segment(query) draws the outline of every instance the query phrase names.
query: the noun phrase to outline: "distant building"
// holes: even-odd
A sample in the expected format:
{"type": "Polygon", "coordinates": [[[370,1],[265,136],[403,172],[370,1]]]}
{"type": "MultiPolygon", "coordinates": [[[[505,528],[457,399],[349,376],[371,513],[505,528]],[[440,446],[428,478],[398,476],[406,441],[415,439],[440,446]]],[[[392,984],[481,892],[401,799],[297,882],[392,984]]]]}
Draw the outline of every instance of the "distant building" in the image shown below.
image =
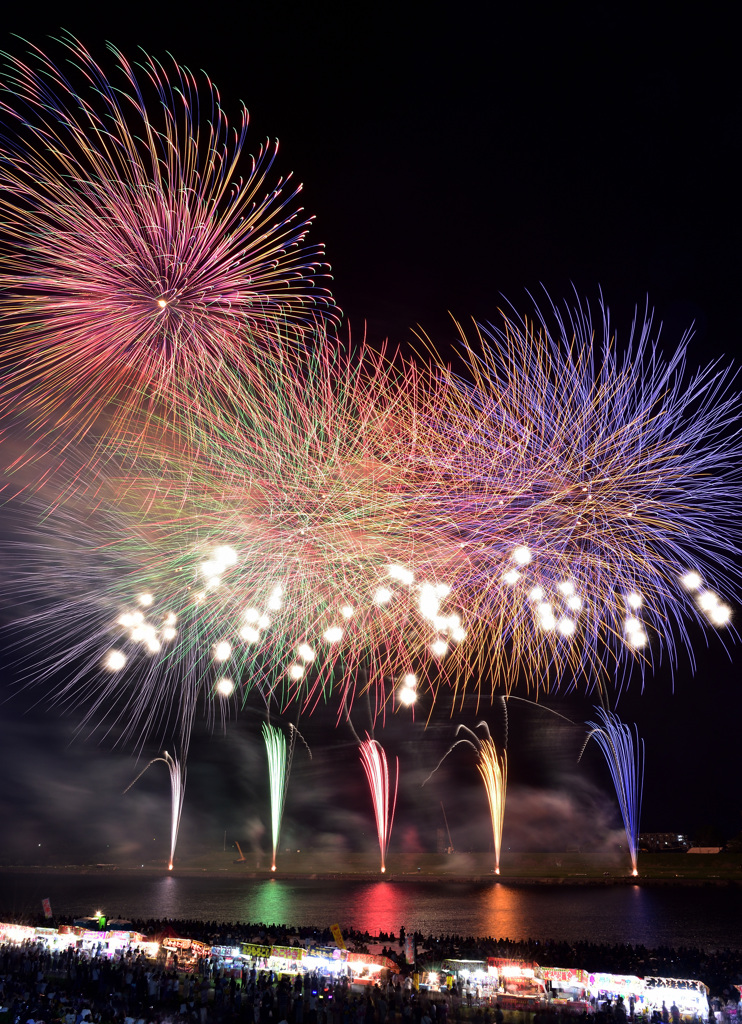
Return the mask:
{"type": "Polygon", "coordinates": [[[721,852],[722,848],[718,846],[708,847],[694,847],[696,846],[690,848],[687,852],[690,854],[717,854],[721,852]]]}
{"type": "Polygon", "coordinates": [[[638,844],[640,851],[652,853],[659,852],[687,852],[691,846],[688,836],[675,833],[644,833],[639,835],[638,844]]]}

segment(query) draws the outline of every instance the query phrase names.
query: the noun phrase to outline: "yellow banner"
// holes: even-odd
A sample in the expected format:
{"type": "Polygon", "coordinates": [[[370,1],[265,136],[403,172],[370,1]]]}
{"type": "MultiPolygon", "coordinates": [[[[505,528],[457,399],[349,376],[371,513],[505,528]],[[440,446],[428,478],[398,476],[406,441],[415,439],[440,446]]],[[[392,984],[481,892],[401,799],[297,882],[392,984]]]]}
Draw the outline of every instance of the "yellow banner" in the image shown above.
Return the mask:
{"type": "Polygon", "coordinates": [[[331,925],[330,929],[337,946],[341,949],[346,949],[346,945],[344,941],[342,932],[338,923],[336,923],[331,925]]]}
{"type": "Polygon", "coordinates": [[[266,957],[270,956],[272,947],[247,943],[242,943],[241,948],[242,954],[255,957],[266,957]]]}

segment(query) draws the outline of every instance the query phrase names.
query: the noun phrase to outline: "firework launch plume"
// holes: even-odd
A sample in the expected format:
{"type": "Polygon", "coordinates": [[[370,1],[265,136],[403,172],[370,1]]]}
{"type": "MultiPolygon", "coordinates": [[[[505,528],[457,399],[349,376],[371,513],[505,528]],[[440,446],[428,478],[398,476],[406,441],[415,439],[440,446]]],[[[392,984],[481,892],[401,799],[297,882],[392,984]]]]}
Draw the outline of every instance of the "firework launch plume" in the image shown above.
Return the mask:
{"type": "Polygon", "coordinates": [[[169,771],[171,786],[171,826],[170,830],[171,836],[168,869],[173,870],[174,861],[186,784],[186,765],[165,751],[162,756],[152,759],[126,789],[124,793],[129,791],[148,769],[152,765],[159,762],[165,763],[169,771]]]}
{"type": "Polygon", "coordinates": [[[55,427],[75,439],[93,432],[139,431],[153,411],[186,405],[204,389],[220,390],[231,369],[249,376],[251,364],[273,353],[273,337],[289,327],[300,344],[303,329],[334,315],[332,300],[320,281],[327,275],[320,247],[305,243],[310,222],[296,202],[300,187],[272,173],[278,146],[266,142],[253,158],[247,153],[248,114],[243,107],[231,126],[214,83],[171,61],[166,65],[143,53],[137,66],[111,45],[112,77],[72,35],[60,40],[61,64],[33,46],[26,61],[7,54],[0,78],[0,113],[7,127],[0,149],[0,314],[5,322],[0,372],[3,413],[23,405],[39,451],[46,452],[55,427]]]}
{"type": "Polygon", "coordinates": [[[490,736],[480,741],[479,759],[477,767],[485,786],[491,817],[495,858],[495,873],[500,875],[500,855],[505,806],[507,782],[507,755],[505,751],[499,754],[490,736]]]}
{"type": "MultiPolygon", "coordinates": [[[[507,754],[505,750],[500,754],[491,736],[487,723],[481,720],[475,728],[484,729],[485,734],[482,738],[462,723],[456,728],[456,735],[462,732],[467,734],[453,743],[446,752],[428,777],[424,780],[423,785],[429,780],[455,748],[462,744],[473,748],[477,754],[477,768],[484,784],[491,818],[495,856],[495,873],[500,875],[500,855],[507,786],[507,754]]],[[[505,705],[506,723],[507,721],[507,709],[505,705]]]]}
{"type": "Polygon", "coordinates": [[[587,722],[590,731],[585,742],[585,747],[592,737],[596,740],[607,762],[619,803],[632,865],[632,876],[638,876],[638,840],[641,812],[644,770],[644,742],[639,738],[636,726],[633,731],[613,713],[598,707],[597,712],[599,723],[587,722]]]}
{"type": "Polygon", "coordinates": [[[293,726],[289,726],[289,739],[288,744],[282,730],[268,723],[263,723],[262,730],[268,762],[270,791],[272,846],[272,871],[276,871],[276,861],[283,815],[297,733],[293,726]]]}
{"type": "Polygon", "coordinates": [[[386,873],[386,861],[394,817],[399,777],[399,762],[397,757],[393,797],[390,804],[390,796],[389,773],[386,755],[381,745],[368,736],[360,745],[360,754],[363,767],[369,784],[376,822],[381,859],[380,868],[382,873],[386,873]]]}

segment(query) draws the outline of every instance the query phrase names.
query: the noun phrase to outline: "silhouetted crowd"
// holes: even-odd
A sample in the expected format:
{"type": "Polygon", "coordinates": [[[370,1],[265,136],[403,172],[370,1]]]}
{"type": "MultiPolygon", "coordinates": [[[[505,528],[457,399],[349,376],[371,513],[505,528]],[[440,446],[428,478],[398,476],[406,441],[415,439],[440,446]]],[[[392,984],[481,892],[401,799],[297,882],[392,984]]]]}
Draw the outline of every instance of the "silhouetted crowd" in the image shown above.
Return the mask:
{"type": "MultiPolygon", "coordinates": [[[[382,953],[400,964],[400,974],[383,976],[381,982],[354,989],[345,978],[337,979],[311,974],[280,977],[255,967],[244,970],[239,981],[214,959],[200,959],[188,974],[162,959],[154,961],[129,951],[114,959],[73,948],[51,952],[41,941],[0,945],[0,1024],[282,1024],[454,1024],[463,1020],[477,1024],[501,1024],[506,1017],[496,1005],[477,1006],[469,990],[456,985],[442,992],[415,992],[409,974],[439,967],[443,959],[484,960],[489,956],[525,959],[546,966],[582,968],[594,972],[697,979],[708,984],[718,1016],[709,1018],[715,1024],[732,1024],[737,994],[734,986],[742,983],[742,951],[722,950],[711,952],[696,949],[554,942],[414,934],[417,961],[411,966],[404,959],[405,933],[372,935],[351,930],[344,933],[358,952],[369,943],[383,943],[382,953]]],[[[290,946],[309,939],[321,946],[332,941],[330,930],[269,925],[150,919],[131,922],[132,929],[153,938],[168,929],[185,938],[198,939],[210,945],[237,946],[242,942],[290,946]]],[[[612,1006],[597,1006],[593,1024],[625,1024],[626,1010],[620,1002],[612,1006]]],[[[564,1009],[547,1008],[535,1014],[534,1024],[553,1024],[576,1019],[564,1009]]]]}

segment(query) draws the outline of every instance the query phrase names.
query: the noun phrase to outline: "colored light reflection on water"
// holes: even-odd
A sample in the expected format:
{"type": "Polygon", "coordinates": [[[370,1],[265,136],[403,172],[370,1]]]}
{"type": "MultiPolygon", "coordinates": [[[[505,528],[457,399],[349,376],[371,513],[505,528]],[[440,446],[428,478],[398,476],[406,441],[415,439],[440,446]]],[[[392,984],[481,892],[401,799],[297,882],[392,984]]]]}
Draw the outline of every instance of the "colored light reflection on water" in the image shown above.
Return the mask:
{"type": "Polygon", "coordinates": [[[573,927],[572,920],[577,916],[580,922],[579,927],[585,936],[596,936],[610,942],[611,927],[618,928],[628,918],[637,934],[643,933],[651,923],[653,915],[662,913],[653,889],[643,889],[637,885],[626,887],[523,887],[497,883],[490,886],[476,887],[466,894],[462,892],[461,915],[462,927],[472,913],[476,918],[470,924],[485,930],[477,933],[496,937],[541,939],[566,937],[573,927]]]}
{"type": "Polygon", "coordinates": [[[0,911],[12,917],[36,912],[43,898],[50,898],[55,914],[75,916],[88,915],[98,908],[110,917],[190,919],[326,927],[334,922],[371,933],[420,930],[425,935],[493,936],[498,937],[612,943],[742,949],[742,889],[738,887],[618,885],[578,885],[518,886],[496,881],[489,883],[402,881],[367,882],[201,877],[179,876],[177,871],[163,876],[0,873],[0,911]]]}
{"type": "Polygon", "coordinates": [[[361,887],[355,904],[353,927],[373,935],[378,934],[380,930],[398,932],[401,926],[414,918],[415,892],[409,886],[387,882],[378,882],[361,887]]]}
{"type": "Polygon", "coordinates": [[[260,922],[271,923],[292,924],[292,896],[293,888],[289,883],[273,878],[256,887],[249,901],[249,905],[241,908],[241,919],[248,919],[260,922]]]}

